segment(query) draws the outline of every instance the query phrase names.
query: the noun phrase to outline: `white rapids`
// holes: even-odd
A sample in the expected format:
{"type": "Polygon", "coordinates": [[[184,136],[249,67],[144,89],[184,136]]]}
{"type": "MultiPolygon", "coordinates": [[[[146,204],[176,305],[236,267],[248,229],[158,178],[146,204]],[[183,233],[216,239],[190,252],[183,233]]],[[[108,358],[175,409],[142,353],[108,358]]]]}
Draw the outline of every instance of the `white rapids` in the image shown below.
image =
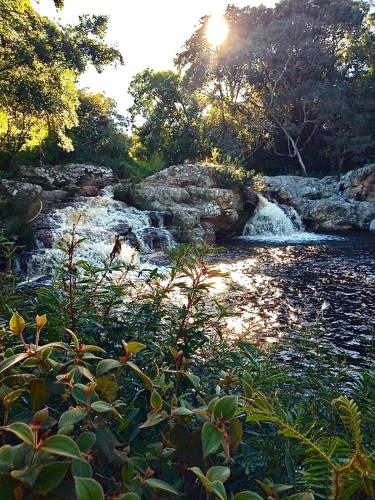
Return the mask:
{"type": "Polygon", "coordinates": [[[141,211],[122,202],[113,199],[113,193],[111,188],[105,188],[100,196],[75,202],[66,207],[56,209],[47,216],[46,223],[49,241],[46,245],[45,238],[37,234],[37,250],[33,252],[28,261],[28,270],[30,274],[40,275],[50,271],[54,261],[63,258],[66,252],[67,244],[70,240],[73,226],[76,225],[76,239],[79,243],[76,248],[75,255],[75,260],[84,260],[93,265],[99,265],[104,261],[108,259],[115,242],[115,235],[126,232],[128,228],[132,227],[132,234],[138,250],[126,241],[122,243],[121,251],[117,258],[121,262],[126,263],[139,264],[141,255],[145,257],[159,250],[165,250],[172,247],[176,244],[170,232],[163,227],[162,217],[157,217],[157,228],[148,211],[141,211]]]}
{"type": "Polygon", "coordinates": [[[264,197],[259,194],[259,203],[253,215],[246,224],[243,231],[242,239],[253,241],[276,243],[299,243],[336,239],[340,239],[340,237],[333,236],[308,232],[305,229],[302,219],[295,209],[286,205],[280,205],[274,202],[269,201],[264,197]]]}

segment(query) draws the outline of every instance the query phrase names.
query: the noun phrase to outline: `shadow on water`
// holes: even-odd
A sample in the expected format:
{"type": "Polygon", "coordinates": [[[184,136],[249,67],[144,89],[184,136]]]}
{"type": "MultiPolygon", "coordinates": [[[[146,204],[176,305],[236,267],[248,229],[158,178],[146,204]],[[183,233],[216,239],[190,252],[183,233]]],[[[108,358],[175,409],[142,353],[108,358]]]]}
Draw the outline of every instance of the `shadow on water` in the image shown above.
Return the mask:
{"type": "MultiPolygon", "coordinates": [[[[308,332],[310,337],[316,335],[316,344],[324,345],[329,354],[351,366],[369,366],[374,364],[375,341],[375,236],[368,233],[353,233],[336,240],[313,241],[309,243],[268,243],[252,241],[234,240],[227,244],[223,252],[216,257],[221,268],[230,272],[231,279],[221,293],[240,315],[228,323],[233,336],[269,345],[284,340],[283,345],[295,346],[304,341],[308,332]]],[[[282,347],[280,357],[286,361],[293,361],[293,348],[282,347]]]]}

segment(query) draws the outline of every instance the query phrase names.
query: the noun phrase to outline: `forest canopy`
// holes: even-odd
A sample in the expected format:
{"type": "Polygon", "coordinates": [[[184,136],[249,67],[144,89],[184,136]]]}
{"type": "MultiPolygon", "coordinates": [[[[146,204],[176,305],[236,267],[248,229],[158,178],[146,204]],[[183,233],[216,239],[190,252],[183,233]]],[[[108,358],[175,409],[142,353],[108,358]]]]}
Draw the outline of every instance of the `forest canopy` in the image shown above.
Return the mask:
{"type": "MultiPolygon", "coordinates": [[[[108,18],[104,16],[81,16],[77,25],[62,27],[37,13],[29,0],[0,0],[0,150],[3,166],[13,166],[20,152],[41,145],[47,137],[56,136],[58,145],[64,150],[69,151],[75,149],[72,140],[66,132],[78,124],[77,110],[79,102],[77,79],[91,63],[99,72],[108,64],[122,63],[122,56],[116,49],[107,45],[104,40],[107,29],[108,18]]],[[[58,7],[62,6],[62,2],[55,2],[58,7]]]]}
{"type": "Polygon", "coordinates": [[[61,26],[38,14],[27,0],[0,0],[0,162],[3,169],[22,163],[64,163],[72,161],[86,161],[110,166],[125,175],[142,163],[148,162],[158,167],[186,161],[203,161],[207,159],[243,164],[246,168],[271,173],[327,174],[354,168],[373,159],[375,151],[375,19],[371,1],[362,0],[281,0],[272,8],[261,6],[239,8],[229,4],[224,15],[229,29],[227,39],[217,47],[211,46],[205,35],[210,16],[204,16],[175,59],[176,70],[158,71],[147,69],[134,76],[128,91],[133,100],[127,117],[120,117],[116,111],[116,103],[104,96],[90,95],[88,91],[78,91],[77,79],[90,64],[100,72],[106,65],[123,62],[121,53],[104,43],[108,19],[104,16],[82,16],[76,26],[61,26]]]}

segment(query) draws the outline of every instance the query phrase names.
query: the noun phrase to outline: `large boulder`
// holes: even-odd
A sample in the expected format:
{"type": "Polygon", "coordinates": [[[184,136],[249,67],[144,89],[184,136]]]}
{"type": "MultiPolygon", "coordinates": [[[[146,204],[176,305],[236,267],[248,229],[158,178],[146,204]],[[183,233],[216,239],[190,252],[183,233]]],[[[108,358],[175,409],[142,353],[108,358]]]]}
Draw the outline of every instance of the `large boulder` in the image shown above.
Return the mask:
{"type": "Polygon", "coordinates": [[[42,189],[39,185],[35,185],[27,182],[22,182],[14,180],[2,179],[0,181],[0,205],[6,206],[7,205],[19,204],[20,205],[27,201],[28,203],[32,203],[38,201],[41,197],[42,193],[42,189]]]}
{"type": "Polygon", "coordinates": [[[251,189],[238,186],[226,178],[216,168],[201,164],[184,164],[170,167],[149,177],[139,184],[133,186],[128,194],[128,201],[139,209],[166,212],[170,214],[169,226],[177,240],[184,242],[203,240],[210,243],[240,233],[244,225],[255,208],[257,203],[257,196],[251,189]]]}
{"type": "Polygon", "coordinates": [[[99,166],[80,164],[68,164],[63,165],[32,167],[21,167],[20,172],[22,179],[30,183],[40,185],[46,191],[62,189],[73,194],[82,194],[86,196],[92,196],[94,191],[102,188],[113,183],[113,174],[111,169],[105,167],[99,166]]]}
{"type": "Polygon", "coordinates": [[[375,218],[375,163],[352,171],[340,176],[329,176],[322,179],[293,176],[285,176],[265,177],[264,181],[266,185],[269,197],[273,198],[280,202],[294,207],[299,213],[309,229],[317,231],[340,231],[354,229],[369,229],[371,221],[375,218]]]}

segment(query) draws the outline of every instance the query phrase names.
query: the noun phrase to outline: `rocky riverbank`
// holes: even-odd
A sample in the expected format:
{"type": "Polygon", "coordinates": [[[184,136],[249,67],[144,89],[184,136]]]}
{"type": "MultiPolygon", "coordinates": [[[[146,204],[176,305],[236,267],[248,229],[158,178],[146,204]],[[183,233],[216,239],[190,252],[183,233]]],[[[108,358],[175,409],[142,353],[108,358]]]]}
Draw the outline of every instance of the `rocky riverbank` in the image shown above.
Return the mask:
{"type": "Polygon", "coordinates": [[[354,229],[369,230],[375,231],[375,163],[349,172],[341,176],[329,176],[322,179],[293,176],[287,176],[263,177],[267,190],[267,195],[280,203],[289,205],[297,210],[306,226],[311,231],[322,231],[326,232],[335,231],[345,231],[354,229]]]}
{"type": "MultiPolygon", "coordinates": [[[[131,186],[126,184],[115,189],[115,197],[124,203],[123,221],[116,221],[116,226],[110,225],[116,231],[129,226],[127,206],[134,207],[141,211],[147,211],[151,227],[142,227],[142,241],[145,237],[150,248],[161,248],[164,244],[159,238],[162,233],[154,228],[166,227],[177,242],[205,241],[209,243],[223,241],[242,234],[244,227],[253,214],[259,202],[259,197],[252,188],[232,180],[218,168],[202,164],[184,164],[170,167],[147,178],[143,182],[131,186]]],[[[357,229],[375,231],[375,163],[339,176],[327,177],[322,179],[293,176],[264,177],[265,195],[269,200],[275,200],[282,205],[294,208],[309,231],[330,232],[357,229]]],[[[85,200],[104,196],[102,188],[119,183],[110,169],[99,166],[72,164],[64,166],[22,167],[19,172],[22,180],[0,179],[0,216],[3,221],[12,213],[12,206],[28,206],[27,219],[36,216],[37,237],[50,247],[54,228],[49,214],[78,203],[85,204],[85,200]]],[[[140,249],[142,242],[135,240],[135,246],[140,249]]],[[[121,205],[115,211],[121,212],[121,205]]]]}
{"type": "Polygon", "coordinates": [[[256,208],[258,201],[258,196],[252,188],[235,183],[223,175],[221,171],[214,167],[202,164],[184,164],[170,167],[147,178],[139,184],[129,189],[124,199],[139,209],[162,211],[170,214],[169,226],[172,233],[178,242],[187,242],[203,240],[210,243],[241,234],[244,226],[256,208]]]}

